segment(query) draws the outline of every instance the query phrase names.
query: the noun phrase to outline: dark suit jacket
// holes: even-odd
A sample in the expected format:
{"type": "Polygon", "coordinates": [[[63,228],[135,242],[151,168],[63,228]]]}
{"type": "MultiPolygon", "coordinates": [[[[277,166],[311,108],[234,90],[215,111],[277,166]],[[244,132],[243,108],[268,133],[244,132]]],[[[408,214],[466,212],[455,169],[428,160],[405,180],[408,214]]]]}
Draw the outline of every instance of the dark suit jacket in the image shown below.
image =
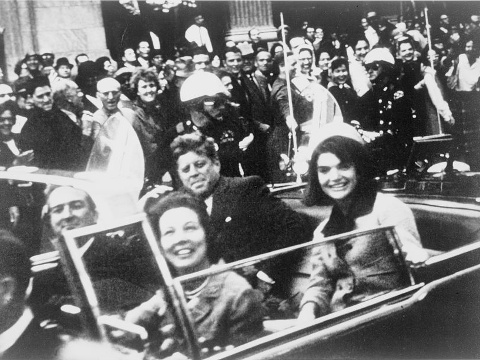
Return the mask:
{"type": "MultiPolygon", "coordinates": [[[[14,161],[16,157],[12,152],[8,146],[7,144],[2,141],[0,141],[0,166],[9,167],[13,165],[13,161],[14,161]]],[[[13,139],[16,145],[18,144],[18,136],[17,134],[13,134],[13,139]]]]}
{"type": "MultiPolygon", "coordinates": [[[[265,99],[264,95],[259,87],[255,82],[256,81],[252,79],[247,75],[242,72],[242,81],[250,103],[251,109],[252,118],[254,122],[267,123],[265,124],[272,125],[273,123],[273,118],[272,111],[270,103],[270,99],[265,99]]],[[[251,76],[258,77],[254,72],[251,76]]]]}
{"type": "MultiPolygon", "coordinates": [[[[213,195],[213,201],[210,223],[213,231],[215,248],[226,262],[230,262],[261,254],[305,242],[310,241],[312,237],[312,229],[307,219],[289,207],[279,199],[272,196],[262,179],[257,176],[242,178],[233,178],[221,177],[213,195]]],[[[280,259],[277,261],[272,262],[265,270],[271,277],[280,279],[285,270],[289,272],[280,259]]]]}
{"type": "Polygon", "coordinates": [[[42,168],[66,170],[84,170],[88,156],[82,148],[82,129],[77,125],[64,113],[59,109],[55,107],[50,111],[46,111],[37,108],[32,111],[31,115],[22,130],[19,140],[19,145],[22,150],[34,149],[34,164],[42,168]]]}
{"type": "Polygon", "coordinates": [[[48,360],[55,359],[57,352],[62,344],[56,333],[52,330],[43,329],[34,318],[25,331],[12,347],[9,348],[1,357],[2,360],[48,360]]]}

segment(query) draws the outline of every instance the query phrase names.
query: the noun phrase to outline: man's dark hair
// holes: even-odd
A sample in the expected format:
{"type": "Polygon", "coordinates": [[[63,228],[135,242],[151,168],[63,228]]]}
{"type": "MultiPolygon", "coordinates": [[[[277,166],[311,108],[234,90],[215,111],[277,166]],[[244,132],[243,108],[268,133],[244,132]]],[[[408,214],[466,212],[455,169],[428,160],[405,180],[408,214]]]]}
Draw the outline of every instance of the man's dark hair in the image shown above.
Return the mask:
{"type": "Polygon", "coordinates": [[[173,158],[176,163],[180,156],[184,155],[190,152],[193,152],[199,155],[205,156],[214,161],[219,161],[217,150],[217,145],[212,137],[208,137],[199,133],[191,133],[176,137],[170,146],[173,154],[173,158]]]}
{"type": "Polygon", "coordinates": [[[231,46],[233,47],[227,47],[224,52],[223,57],[225,60],[226,58],[226,54],[229,53],[237,53],[241,55],[243,55],[242,54],[241,50],[237,47],[235,46],[231,46]]]}
{"type": "Polygon", "coordinates": [[[10,111],[14,117],[16,115],[19,109],[17,104],[16,102],[12,100],[9,100],[2,104],[0,104],[0,115],[4,113],[6,111],[10,111]]]}
{"type": "Polygon", "coordinates": [[[349,64],[348,60],[344,57],[337,57],[330,63],[330,67],[332,71],[338,68],[343,65],[345,65],[347,70],[349,71],[349,64]]]}
{"type": "Polygon", "coordinates": [[[125,51],[129,49],[132,49],[135,53],[135,48],[131,46],[127,46],[123,48],[122,51],[122,56],[123,56],[125,55],[125,51]]]}
{"type": "Polygon", "coordinates": [[[29,80],[26,84],[26,91],[27,95],[33,95],[33,94],[37,88],[46,86],[50,87],[51,86],[49,80],[46,76],[37,76],[29,80]]]}
{"type": "Polygon", "coordinates": [[[0,275],[5,276],[10,276],[15,279],[16,285],[15,296],[18,298],[23,298],[27,289],[31,275],[31,265],[26,248],[22,242],[16,238],[13,234],[6,230],[0,228],[0,275]]]}
{"type": "Polygon", "coordinates": [[[353,50],[355,50],[355,48],[361,40],[362,41],[363,41],[367,43],[370,48],[370,44],[367,38],[363,36],[361,36],[356,38],[355,38],[352,43],[353,50]]]}

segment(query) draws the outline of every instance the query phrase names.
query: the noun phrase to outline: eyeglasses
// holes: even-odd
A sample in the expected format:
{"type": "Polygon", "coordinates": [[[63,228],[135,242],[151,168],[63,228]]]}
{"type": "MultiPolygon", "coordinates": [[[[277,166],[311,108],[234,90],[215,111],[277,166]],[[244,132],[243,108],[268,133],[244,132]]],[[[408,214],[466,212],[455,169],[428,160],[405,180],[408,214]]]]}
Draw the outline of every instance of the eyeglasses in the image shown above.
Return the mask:
{"type": "Polygon", "coordinates": [[[370,63],[372,64],[367,64],[366,63],[365,68],[367,71],[371,70],[375,71],[379,70],[380,66],[378,63],[370,63]]]}
{"type": "Polygon", "coordinates": [[[13,95],[13,93],[11,92],[9,93],[0,94],[0,98],[6,97],[9,96],[7,97],[12,97],[13,95]]]}

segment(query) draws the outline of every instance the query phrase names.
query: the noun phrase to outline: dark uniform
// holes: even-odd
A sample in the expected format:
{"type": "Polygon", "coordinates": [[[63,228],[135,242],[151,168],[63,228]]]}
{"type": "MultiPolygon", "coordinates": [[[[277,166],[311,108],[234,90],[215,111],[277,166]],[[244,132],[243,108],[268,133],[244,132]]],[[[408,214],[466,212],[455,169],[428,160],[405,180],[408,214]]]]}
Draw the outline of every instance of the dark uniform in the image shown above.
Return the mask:
{"type": "Polygon", "coordinates": [[[328,89],[337,101],[339,105],[345,122],[349,123],[350,121],[358,119],[357,104],[358,96],[354,89],[347,84],[340,86],[336,85],[329,85],[328,89]]]}
{"type": "Polygon", "coordinates": [[[388,170],[401,168],[405,165],[408,158],[413,140],[413,126],[414,116],[410,100],[404,93],[400,87],[393,82],[389,82],[382,86],[375,86],[359,99],[359,107],[361,116],[359,120],[364,130],[378,132],[380,136],[368,145],[372,148],[373,155],[379,169],[383,173],[388,170]]]}

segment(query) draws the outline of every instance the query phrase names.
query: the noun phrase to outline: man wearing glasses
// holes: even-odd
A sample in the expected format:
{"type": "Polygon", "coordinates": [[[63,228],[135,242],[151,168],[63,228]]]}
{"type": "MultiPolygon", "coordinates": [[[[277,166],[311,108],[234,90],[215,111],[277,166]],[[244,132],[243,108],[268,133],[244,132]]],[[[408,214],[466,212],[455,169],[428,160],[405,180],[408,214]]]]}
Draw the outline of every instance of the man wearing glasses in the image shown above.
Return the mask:
{"type": "MultiPolygon", "coordinates": [[[[132,125],[135,119],[135,114],[133,110],[128,108],[119,108],[119,104],[122,93],[121,92],[121,84],[116,80],[112,78],[104,78],[97,83],[97,98],[102,102],[102,108],[96,111],[93,115],[95,121],[102,125],[112,116],[115,115],[123,117],[132,125]]],[[[94,137],[96,137],[96,133],[94,137]]]]}

